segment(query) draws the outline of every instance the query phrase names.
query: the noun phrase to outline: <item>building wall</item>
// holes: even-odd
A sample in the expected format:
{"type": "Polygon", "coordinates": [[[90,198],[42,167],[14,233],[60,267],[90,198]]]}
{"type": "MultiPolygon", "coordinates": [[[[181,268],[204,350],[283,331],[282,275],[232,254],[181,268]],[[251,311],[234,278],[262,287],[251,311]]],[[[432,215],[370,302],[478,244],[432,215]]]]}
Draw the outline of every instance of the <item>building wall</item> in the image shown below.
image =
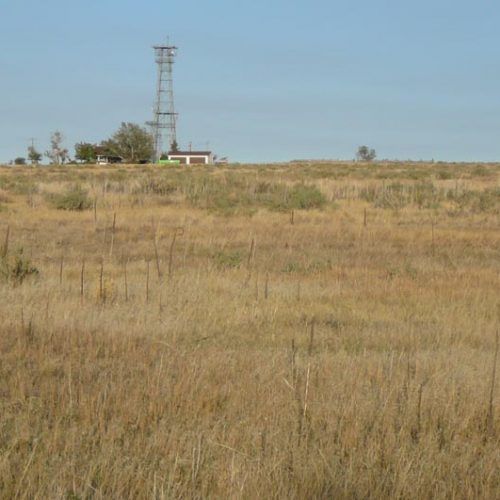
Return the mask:
{"type": "Polygon", "coordinates": [[[204,156],[206,157],[191,157],[190,160],[190,164],[207,164],[208,162],[208,157],[204,156]]]}
{"type": "Polygon", "coordinates": [[[179,160],[181,164],[188,164],[186,165],[195,164],[207,164],[211,163],[211,157],[207,155],[199,156],[201,155],[180,155],[172,154],[168,155],[168,159],[173,160],[179,160]]]}
{"type": "Polygon", "coordinates": [[[187,158],[183,156],[169,155],[168,154],[168,159],[171,160],[177,160],[182,164],[187,164],[187,158]]]}

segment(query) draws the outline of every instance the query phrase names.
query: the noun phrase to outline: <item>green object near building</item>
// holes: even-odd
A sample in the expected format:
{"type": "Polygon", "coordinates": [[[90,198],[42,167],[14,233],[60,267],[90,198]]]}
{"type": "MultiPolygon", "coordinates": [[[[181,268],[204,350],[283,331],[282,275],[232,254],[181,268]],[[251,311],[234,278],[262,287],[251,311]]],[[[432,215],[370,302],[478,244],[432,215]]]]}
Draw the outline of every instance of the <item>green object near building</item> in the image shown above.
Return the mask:
{"type": "Polygon", "coordinates": [[[180,160],[174,160],[164,159],[160,159],[158,162],[158,164],[163,165],[178,165],[180,164],[180,160]]]}

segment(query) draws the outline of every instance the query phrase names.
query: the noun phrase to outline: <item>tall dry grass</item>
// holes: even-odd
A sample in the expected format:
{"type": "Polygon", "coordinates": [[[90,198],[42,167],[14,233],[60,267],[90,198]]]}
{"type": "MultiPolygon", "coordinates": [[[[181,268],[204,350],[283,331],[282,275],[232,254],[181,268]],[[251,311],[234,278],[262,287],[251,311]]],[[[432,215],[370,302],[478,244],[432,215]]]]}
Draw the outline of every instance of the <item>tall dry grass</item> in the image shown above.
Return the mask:
{"type": "Polygon", "coordinates": [[[495,351],[500,309],[499,167],[466,165],[295,165],[158,171],[152,168],[1,169],[0,186],[6,193],[0,214],[0,243],[6,254],[0,286],[0,497],[11,498],[498,498],[500,491],[500,410],[495,351]],[[76,192],[92,201],[88,210],[56,210],[53,195],[76,192]],[[32,266],[39,272],[15,277],[32,266]],[[312,201],[313,208],[304,211],[299,205],[312,201]],[[390,187],[395,177],[403,187],[390,187]]]}

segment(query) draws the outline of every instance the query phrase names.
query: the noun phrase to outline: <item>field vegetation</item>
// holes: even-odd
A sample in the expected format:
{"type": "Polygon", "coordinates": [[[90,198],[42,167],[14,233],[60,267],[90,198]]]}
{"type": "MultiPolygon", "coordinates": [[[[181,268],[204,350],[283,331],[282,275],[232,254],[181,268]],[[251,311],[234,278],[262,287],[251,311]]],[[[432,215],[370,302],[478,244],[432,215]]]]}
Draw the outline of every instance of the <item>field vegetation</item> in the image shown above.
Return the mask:
{"type": "Polygon", "coordinates": [[[500,164],[323,163],[213,167],[89,166],[0,168],[0,498],[340,498],[498,498],[500,494],[500,400],[497,363],[500,316],[500,164]]]}

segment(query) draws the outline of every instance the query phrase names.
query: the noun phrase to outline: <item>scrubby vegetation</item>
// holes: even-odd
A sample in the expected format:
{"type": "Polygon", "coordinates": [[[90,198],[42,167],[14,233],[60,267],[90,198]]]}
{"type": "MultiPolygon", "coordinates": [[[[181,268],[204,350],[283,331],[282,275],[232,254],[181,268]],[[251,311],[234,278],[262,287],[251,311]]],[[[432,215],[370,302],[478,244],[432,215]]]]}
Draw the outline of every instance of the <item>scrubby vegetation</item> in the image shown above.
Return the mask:
{"type": "Polygon", "coordinates": [[[39,274],[38,269],[32,265],[30,259],[23,255],[23,249],[21,248],[11,255],[8,254],[0,256],[0,277],[5,281],[16,284],[20,284],[28,277],[39,274]]]}
{"type": "Polygon", "coordinates": [[[496,498],[500,489],[500,399],[496,350],[500,318],[500,165],[295,163],[289,165],[174,168],[120,166],[108,169],[92,166],[0,169],[0,435],[0,498],[496,498]]]}
{"type": "Polygon", "coordinates": [[[66,191],[62,193],[52,193],[48,194],[47,199],[56,209],[63,210],[80,211],[90,209],[92,206],[92,200],[88,197],[88,193],[78,185],[74,185],[66,191]]]}

